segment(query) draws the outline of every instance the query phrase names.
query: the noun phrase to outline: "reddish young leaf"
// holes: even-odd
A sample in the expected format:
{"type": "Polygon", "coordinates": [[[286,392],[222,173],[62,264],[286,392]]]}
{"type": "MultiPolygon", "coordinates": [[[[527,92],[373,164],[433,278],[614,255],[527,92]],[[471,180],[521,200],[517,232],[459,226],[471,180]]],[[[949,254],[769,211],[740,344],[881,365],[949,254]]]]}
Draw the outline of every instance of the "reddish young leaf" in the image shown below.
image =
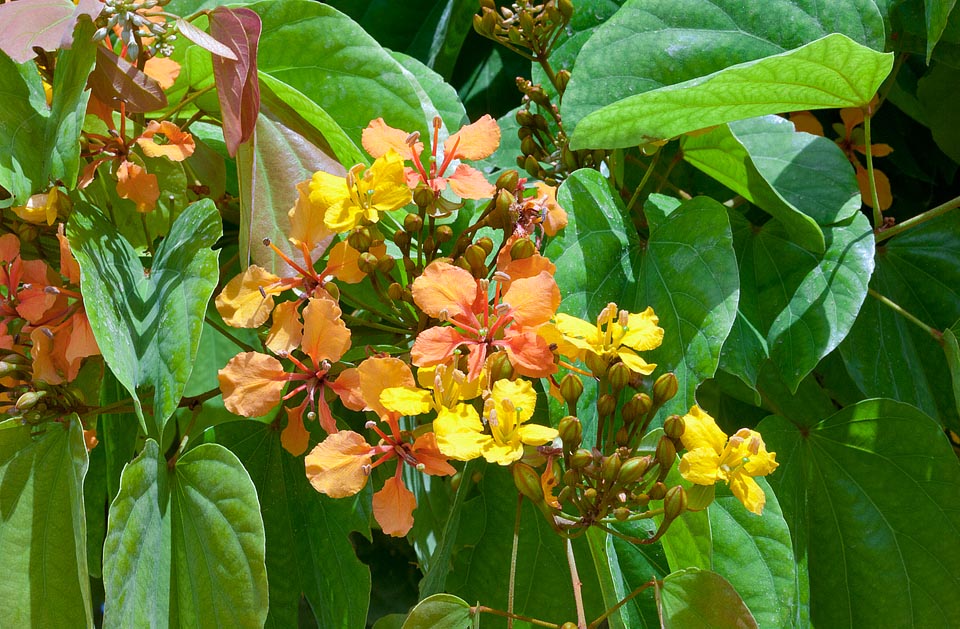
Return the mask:
{"type": "Polygon", "coordinates": [[[232,9],[217,7],[209,16],[211,35],[232,50],[238,60],[231,60],[218,55],[213,55],[213,68],[222,115],[224,137],[229,155],[235,156],[240,145],[252,136],[260,105],[260,99],[256,60],[258,43],[261,30],[261,21],[257,14],[246,8],[232,9]]]}
{"type": "Polygon", "coordinates": [[[111,107],[118,108],[120,100],[126,103],[126,113],[137,113],[153,111],[161,109],[167,105],[167,98],[157,82],[136,67],[103,46],[97,46],[96,66],[88,79],[93,94],[98,100],[111,107]]]}
{"type": "Polygon", "coordinates": [[[72,41],[74,27],[80,15],[89,15],[93,20],[99,15],[105,5],[98,0],[80,0],[76,5],[69,0],[20,0],[0,5],[0,49],[18,63],[23,63],[33,58],[35,47],[50,51],[60,48],[69,48],[72,41]]]}
{"type": "Polygon", "coordinates": [[[178,16],[176,22],[179,33],[194,43],[214,54],[236,61],[238,60],[236,56],[229,47],[215,39],[213,37],[182,18],[178,16]]]}

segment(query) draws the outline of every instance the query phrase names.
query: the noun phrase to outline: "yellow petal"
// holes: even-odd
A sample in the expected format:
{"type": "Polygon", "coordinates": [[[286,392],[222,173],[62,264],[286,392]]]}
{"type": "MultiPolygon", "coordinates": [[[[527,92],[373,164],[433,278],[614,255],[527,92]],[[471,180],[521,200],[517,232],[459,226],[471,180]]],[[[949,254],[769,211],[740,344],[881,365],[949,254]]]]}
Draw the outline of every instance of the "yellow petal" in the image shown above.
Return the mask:
{"type": "Polygon", "coordinates": [[[583,349],[588,349],[599,350],[601,346],[596,324],[565,314],[561,313],[554,316],[554,321],[557,328],[570,342],[583,349]],[[578,344],[577,340],[582,340],[578,344]]]}
{"type": "Polygon", "coordinates": [[[287,212],[291,227],[288,240],[298,248],[302,242],[306,246],[307,250],[312,252],[315,247],[328,244],[333,235],[333,231],[324,222],[325,209],[311,201],[310,194],[310,181],[304,181],[297,184],[298,197],[294,207],[287,212]]]}
{"type": "Polygon", "coordinates": [[[491,438],[483,434],[483,428],[479,416],[473,407],[462,404],[452,409],[441,409],[433,425],[439,450],[445,455],[450,458],[463,461],[471,460],[480,456],[485,445],[492,442],[491,438]]]}
{"type": "Polygon", "coordinates": [[[719,468],[719,456],[711,448],[698,448],[685,453],[680,461],[679,470],[683,478],[696,484],[703,485],[711,485],[720,479],[719,468]]]}
{"type": "Polygon", "coordinates": [[[626,366],[633,372],[646,375],[650,375],[655,369],[657,365],[648,363],[638,356],[631,350],[625,347],[622,347],[618,350],[617,354],[626,366]]]}
{"type": "Polygon", "coordinates": [[[499,421],[504,426],[508,420],[513,428],[509,432],[532,417],[536,406],[537,396],[530,382],[526,380],[520,379],[515,381],[499,380],[493,385],[492,396],[499,421]]]}
{"type": "Polygon", "coordinates": [[[699,448],[707,448],[713,451],[718,457],[724,450],[727,440],[727,436],[716,424],[713,418],[695,404],[684,417],[685,430],[681,438],[684,447],[688,450],[695,450],[699,448]]]}
{"type": "MultiPolygon", "coordinates": [[[[628,315],[628,322],[623,335],[620,339],[620,343],[639,351],[647,351],[659,347],[663,340],[664,330],[657,325],[659,320],[652,307],[648,307],[643,313],[636,314],[632,313],[628,315]]],[[[614,324],[616,329],[620,328],[619,324],[614,324]]]]}
{"type": "Polygon", "coordinates": [[[216,308],[226,324],[233,327],[250,328],[258,327],[266,321],[274,307],[273,295],[283,292],[279,277],[256,265],[251,265],[242,273],[231,280],[216,298],[216,308]]]}
{"type": "Polygon", "coordinates": [[[415,383],[411,369],[404,361],[393,357],[371,357],[363,361],[357,368],[359,376],[360,390],[367,409],[375,412],[383,420],[397,416],[396,412],[388,410],[380,401],[380,397],[383,390],[394,387],[414,387],[415,383]]]}
{"type": "Polygon", "coordinates": [[[506,444],[498,444],[494,441],[490,440],[485,445],[481,453],[488,462],[506,466],[520,459],[523,455],[523,448],[519,441],[506,444]]]}
{"type": "MultiPolygon", "coordinates": [[[[383,156],[377,159],[371,167],[368,174],[364,178],[364,183],[357,184],[362,186],[368,182],[372,184],[371,206],[380,212],[396,210],[412,202],[412,193],[406,182],[403,160],[396,151],[390,150],[383,156]]],[[[367,192],[361,189],[361,193],[367,192]]]]}
{"type": "Polygon", "coordinates": [[[527,424],[520,427],[519,432],[519,437],[521,442],[528,445],[535,446],[543,445],[552,441],[559,435],[556,429],[536,424],[527,424]]]}
{"type": "Polygon", "coordinates": [[[750,511],[761,516],[766,500],[763,490],[755,480],[745,474],[737,474],[730,480],[730,489],[734,496],[750,511]]]}
{"type": "Polygon", "coordinates": [[[362,436],[352,431],[341,431],[330,435],[314,448],[305,458],[306,475],[312,486],[318,491],[334,498],[341,498],[357,494],[365,485],[369,476],[363,470],[364,465],[369,465],[371,460],[370,447],[362,436]]]}
{"type": "Polygon", "coordinates": [[[389,410],[397,412],[405,416],[415,416],[427,413],[433,408],[433,393],[428,390],[409,387],[390,387],[382,391],[380,395],[380,403],[389,410]]]}

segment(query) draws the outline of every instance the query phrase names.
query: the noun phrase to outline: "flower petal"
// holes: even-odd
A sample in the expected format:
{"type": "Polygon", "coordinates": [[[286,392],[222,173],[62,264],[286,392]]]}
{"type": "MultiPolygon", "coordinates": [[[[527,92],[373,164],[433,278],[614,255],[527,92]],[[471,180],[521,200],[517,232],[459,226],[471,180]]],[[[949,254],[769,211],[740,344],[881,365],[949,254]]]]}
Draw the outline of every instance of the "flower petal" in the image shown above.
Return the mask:
{"type": "Polygon", "coordinates": [[[269,331],[265,344],[274,354],[292,351],[301,344],[303,333],[303,324],[300,319],[298,309],[299,301],[282,302],[273,311],[272,325],[269,331]]]}
{"type": "Polygon", "coordinates": [[[466,199],[484,199],[492,197],[496,191],[496,187],[489,182],[480,171],[470,166],[460,163],[453,174],[445,179],[451,189],[460,197],[466,199]]]}
{"type": "Polygon", "coordinates": [[[116,188],[117,194],[122,198],[132,200],[136,205],[137,211],[143,213],[153,212],[160,194],[159,184],[156,176],[147,172],[144,168],[132,162],[123,161],[117,171],[118,180],[116,188]]]}
{"type": "Polygon", "coordinates": [[[424,465],[423,472],[432,475],[437,475],[444,476],[456,473],[456,469],[447,462],[447,457],[440,452],[438,447],[435,433],[431,432],[427,432],[417,438],[413,444],[412,451],[418,462],[424,465]]]}
{"type": "Polygon", "coordinates": [[[511,313],[515,321],[522,326],[536,326],[547,322],[553,317],[560,302],[561,297],[559,289],[552,275],[545,271],[541,271],[537,276],[514,280],[502,298],[502,302],[508,304],[511,308],[511,313]]]}
{"type": "Polygon", "coordinates": [[[483,428],[477,411],[472,407],[461,403],[453,409],[441,409],[433,424],[434,431],[440,452],[452,459],[467,461],[478,457],[487,443],[492,441],[491,437],[483,434],[483,428]]]}
{"type": "Polygon", "coordinates": [[[352,431],[341,431],[329,435],[310,452],[305,458],[306,475],[311,484],[316,490],[333,498],[341,498],[353,495],[360,491],[366,484],[368,477],[363,468],[371,462],[371,447],[360,434],[352,431]]]}
{"type": "Polygon", "coordinates": [[[485,158],[493,154],[499,146],[501,133],[498,124],[488,113],[473,123],[463,127],[444,142],[444,160],[459,159],[477,160],[485,158]],[[454,153],[453,157],[448,157],[452,151],[454,153]]]}
{"type": "Polygon", "coordinates": [[[191,134],[183,131],[175,124],[169,121],[151,121],[142,135],[137,139],[137,143],[146,157],[165,157],[171,161],[180,162],[191,156],[195,150],[195,142],[191,134]],[[167,139],[165,144],[158,144],[152,139],[158,134],[162,135],[167,139]]]}
{"type": "Polygon", "coordinates": [[[477,281],[469,271],[442,261],[437,261],[428,265],[420,276],[415,279],[411,289],[414,300],[418,307],[431,317],[440,318],[441,312],[445,311],[450,318],[469,317],[472,313],[473,305],[477,297],[477,281]]]}
{"type": "Polygon", "coordinates": [[[683,444],[686,449],[691,451],[701,448],[711,449],[718,457],[724,450],[727,440],[727,436],[717,425],[713,418],[695,404],[684,417],[685,428],[681,438],[683,444]]]}
{"type": "Polygon", "coordinates": [[[258,327],[266,321],[274,307],[273,295],[283,292],[279,277],[256,265],[251,265],[242,273],[231,280],[216,298],[216,308],[226,324],[233,327],[250,328],[258,327]]]}
{"type": "Polygon", "coordinates": [[[527,424],[520,427],[519,432],[520,441],[525,444],[533,446],[539,446],[553,441],[559,434],[556,429],[536,424],[527,424]]]}
{"type": "Polygon", "coordinates": [[[393,476],[387,480],[381,490],[375,493],[373,497],[373,511],[375,519],[380,525],[384,533],[396,537],[404,537],[413,526],[413,512],[416,507],[416,500],[414,494],[407,489],[400,478],[393,476]]]}
{"type": "Polygon", "coordinates": [[[299,456],[307,450],[310,436],[303,423],[303,413],[307,404],[306,398],[303,403],[297,407],[291,408],[285,408],[288,418],[287,424],[281,433],[280,439],[282,447],[295,457],[299,456]]]}
{"type": "Polygon", "coordinates": [[[365,410],[373,410],[382,420],[396,419],[398,414],[386,408],[380,401],[380,397],[383,390],[394,387],[414,387],[415,383],[411,369],[404,361],[393,357],[371,357],[363,361],[357,368],[360,380],[360,389],[365,405],[365,410]]]}
{"type": "Polygon", "coordinates": [[[730,489],[734,496],[750,511],[761,516],[766,500],[763,490],[755,480],[746,474],[735,474],[730,481],[730,489]]]}
{"type": "Polygon", "coordinates": [[[696,484],[703,485],[712,485],[720,479],[719,468],[720,456],[710,448],[698,448],[685,453],[680,461],[679,470],[683,478],[696,484]]]}
{"type": "Polygon", "coordinates": [[[351,331],[341,319],[341,311],[336,302],[328,298],[311,298],[303,313],[303,335],[301,347],[313,360],[317,364],[324,360],[334,362],[340,359],[350,346],[351,342],[351,331]]]}
{"type": "Polygon", "coordinates": [[[291,225],[288,240],[298,248],[302,244],[306,246],[307,251],[312,253],[315,248],[327,245],[335,233],[324,222],[325,208],[322,208],[311,200],[310,187],[310,181],[304,181],[297,184],[298,197],[294,207],[288,211],[288,217],[291,225]]]}
{"type": "MultiPolygon", "coordinates": [[[[407,143],[408,133],[402,130],[388,126],[382,117],[370,122],[362,132],[362,144],[365,150],[374,158],[378,158],[384,155],[391,149],[398,153],[405,160],[413,159],[413,148],[407,143]]],[[[418,141],[416,150],[418,154],[423,150],[423,144],[418,141]]]]}
{"type": "Polygon", "coordinates": [[[223,396],[224,406],[232,413],[247,417],[258,417],[266,414],[280,402],[281,394],[286,382],[282,364],[276,358],[257,352],[246,352],[234,356],[223,369],[218,370],[218,379],[223,396]]]}
{"type": "Polygon", "coordinates": [[[387,409],[405,416],[415,416],[427,413],[432,410],[434,397],[432,391],[410,387],[391,387],[383,390],[380,395],[381,404],[387,409]]]}
{"type": "MultiPolygon", "coordinates": [[[[654,349],[661,345],[665,331],[657,325],[659,320],[652,307],[648,307],[643,313],[629,313],[627,321],[627,325],[619,343],[639,351],[646,351],[654,349]]],[[[615,329],[620,328],[619,324],[615,324],[615,329]]]]}

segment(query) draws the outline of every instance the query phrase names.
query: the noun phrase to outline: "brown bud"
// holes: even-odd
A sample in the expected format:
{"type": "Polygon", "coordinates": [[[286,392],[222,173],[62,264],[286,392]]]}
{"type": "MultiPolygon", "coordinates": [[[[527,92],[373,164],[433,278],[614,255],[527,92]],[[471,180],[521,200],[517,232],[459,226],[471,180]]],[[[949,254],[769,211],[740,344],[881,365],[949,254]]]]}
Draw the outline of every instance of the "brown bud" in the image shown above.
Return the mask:
{"type": "Polygon", "coordinates": [[[492,251],[494,246],[493,240],[489,237],[486,236],[476,241],[476,245],[482,248],[488,256],[492,251]]]}
{"type": "Polygon", "coordinates": [[[669,489],[664,496],[664,516],[666,520],[671,520],[675,519],[685,511],[687,507],[687,498],[685,490],[682,486],[678,485],[669,489]]]}
{"type": "Polygon", "coordinates": [[[589,507],[593,507],[596,503],[597,497],[597,491],[593,488],[587,488],[582,494],[582,498],[589,507]]]}
{"type": "Polygon", "coordinates": [[[622,427],[617,430],[615,437],[615,442],[618,447],[622,447],[627,445],[629,441],[629,432],[626,427],[622,427]]]}
{"type": "Polygon", "coordinates": [[[524,46],[525,44],[523,37],[519,29],[515,26],[511,26],[507,31],[507,36],[510,43],[516,46],[524,46]]]}
{"type": "MultiPolygon", "coordinates": [[[[533,118],[534,126],[542,131],[550,131],[546,117],[541,114],[534,114],[533,118]]],[[[543,94],[543,99],[548,99],[540,86],[535,87],[537,88],[539,94],[543,94]]],[[[546,100],[545,103],[541,103],[544,107],[549,108],[550,106],[549,100],[546,100]]]]}
{"type": "MultiPolygon", "coordinates": [[[[533,126],[533,116],[528,109],[519,109],[516,115],[516,119],[521,128],[533,126]]],[[[527,133],[530,133],[529,128],[527,133]]]]}
{"type": "Polygon", "coordinates": [[[579,166],[575,153],[569,150],[568,146],[566,144],[561,147],[561,162],[567,172],[571,172],[577,169],[579,166]]]}
{"type": "Polygon", "coordinates": [[[657,482],[653,486],[648,493],[648,495],[651,500],[661,500],[665,496],[667,488],[662,482],[657,482]]]}
{"type": "Polygon", "coordinates": [[[472,272],[472,268],[470,264],[464,256],[460,256],[454,261],[454,265],[458,267],[466,270],[472,272]]]}
{"type": "Polygon", "coordinates": [[[557,6],[561,14],[566,21],[570,20],[573,14],[574,9],[573,5],[572,0],[558,0],[557,6]]]}
{"type": "Polygon", "coordinates": [[[536,251],[536,245],[528,238],[521,238],[514,242],[510,249],[510,257],[514,260],[521,260],[531,257],[536,251]]]}
{"type": "Polygon", "coordinates": [[[606,151],[599,149],[592,151],[592,157],[594,165],[599,165],[605,159],[606,155],[606,151]]]}
{"type": "Polygon", "coordinates": [[[414,192],[413,197],[414,201],[418,207],[428,207],[433,203],[436,197],[433,191],[426,187],[420,186],[414,192]]]}
{"type": "Polygon", "coordinates": [[[566,416],[559,422],[558,431],[560,436],[566,450],[572,451],[578,447],[582,440],[582,425],[578,418],[573,416],[566,416]]]}
{"type": "Polygon", "coordinates": [[[665,420],[663,428],[664,430],[664,434],[675,442],[681,438],[685,430],[685,425],[683,417],[676,415],[671,415],[665,420]]]}
{"type": "Polygon", "coordinates": [[[435,237],[438,243],[444,243],[450,241],[454,235],[452,228],[448,225],[441,225],[436,228],[435,233],[435,237]]]}
{"type": "Polygon", "coordinates": [[[393,242],[403,251],[408,251],[410,245],[411,239],[409,233],[403,230],[397,229],[393,235],[393,242]]]}
{"type": "Polygon", "coordinates": [[[536,178],[539,178],[542,171],[543,170],[539,163],[533,155],[526,155],[523,166],[527,173],[536,178]]]}
{"type": "Polygon", "coordinates": [[[388,255],[384,255],[384,257],[379,260],[376,267],[378,271],[384,274],[387,274],[391,272],[395,266],[395,260],[392,256],[388,255]]]}
{"type": "Polygon", "coordinates": [[[434,237],[431,235],[427,235],[423,242],[423,250],[429,255],[435,251],[437,247],[434,237]]]}
{"type": "Polygon", "coordinates": [[[600,417],[608,417],[612,415],[616,409],[617,400],[615,396],[610,394],[603,394],[598,398],[597,405],[598,413],[600,417]]]}
{"type": "Polygon", "coordinates": [[[404,218],[403,223],[403,229],[408,233],[418,233],[422,228],[423,222],[420,216],[409,212],[404,218]]]}
{"type": "Polygon", "coordinates": [[[498,17],[494,12],[490,11],[491,12],[485,12],[481,20],[481,26],[482,30],[476,27],[476,21],[474,22],[476,30],[482,34],[492,36],[496,33],[496,28],[498,24],[498,17]]]}
{"type": "Polygon", "coordinates": [[[618,507],[613,512],[614,517],[619,521],[625,521],[630,515],[630,510],[624,507],[618,507]]]}
{"type": "Polygon", "coordinates": [[[577,623],[570,621],[568,621],[563,623],[560,627],[560,629],[578,629],[578,627],[577,623]]]}
{"type": "Polygon", "coordinates": [[[358,261],[358,266],[360,270],[367,274],[373,273],[377,269],[378,260],[376,256],[368,252],[365,252],[360,254],[358,261]]]}
{"type": "Polygon", "coordinates": [[[574,453],[570,458],[570,467],[574,470],[578,470],[585,467],[593,461],[593,457],[590,451],[582,448],[574,453]]]}
{"type": "Polygon", "coordinates": [[[479,4],[480,4],[481,9],[485,9],[491,11],[496,11],[497,8],[495,0],[480,0],[479,4]]]}
{"type": "Polygon", "coordinates": [[[347,241],[350,246],[358,251],[363,252],[368,251],[372,244],[373,240],[370,232],[367,227],[358,227],[351,231],[347,238],[347,241]]]}
{"type": "Polygon", "coordinates": [[[612,484],[617,478],[621,469],[621,460],[618,454],[614,453],[604,459],[601,470],[602,477],[605,483],[612,484]]]}
{"type": "Polygon", "coordinates": [[[575,407],[577,401],[583,392],[584,386],[580,378],[572,373],[567,373],[561,380],[559,388],[561,395],[570,407],[575,407]]]}
{"type": "Polygon", "coordinates": [[[544,501],[544,494],[542,485],[540,481],[540,477],[532,467],[523,463],[517,462],[512,465],[511,469],[515,484],[520,493],[535,503],[538,504],[544,501]]]}
{"type": "Polygon", "coordinates": [[[525,33],[529,35],[534,35],[535,26],[534,21],[531,15],[526,11],[521,11],[519,15],[519,20],[520,26],[525,33]]]}
{"type": "Polygon", "coordinates": [[[557,86],[560,94],[563,95],[570,79],[571,75],[569,71],[565,69],[560,69],[556,74],[557,86]]]}
{"type": "Polygon", "coordinates": [[[646,471],[649,465],[649,459],[646,457],[633,457],[628,459],[622,464],[619,477],[619,482],[626,485],[632,484],[640,480],[646,471]]]}
{"type": "Polygon", "coordinates": [[[557,497],[558,502],[563,503],[568,503],[573,494],[574,490],[571,485],[567,485],[562,488],[558,494],[557,497]]]}
{"type": "Polygon", "coordinates": [[[653,388],[653,401],[655,406],[659,407],[674,397],[678,391],[678,382],[676,376],[672,372],[661,375],[655,382],[653,388]]]}
{"type": "Polygon", "coordinates": [[[516,201],[514,195],[509,191],[505,189],[502,189],[498,191],[496,198],[496,211],[502,215],[505,215],[516,201]]]}
{"type": "Polygon", "coordinates": [[[488,371],[491,383],[500,380],[508,380],[514,377],[514,369],[509,359],[508,355],[504,352],[497,352],[492,355],[488,361],[488,371]]]}
{"type": "Polygon", "coordinates": [[[524,155],[537,157],[541,155],[542,150],[532,135],[522,139],[520,145],[521,153],[524,155]]]}
{"type": "Polygon", "coordinates": [[[629,382],[630,378],[630,370],[624,363],[620,362],[611,366],[608,371],[608,379],[614,391],[618,392],[625,388],[629,382]]]}
{"type": "Polygon", "coordinates": [[[403,287],[399,283],[393,282],[388,286],[387,291],[388,296],[391,300],[396,302],[402,300],[403,296],[403,287]]]}

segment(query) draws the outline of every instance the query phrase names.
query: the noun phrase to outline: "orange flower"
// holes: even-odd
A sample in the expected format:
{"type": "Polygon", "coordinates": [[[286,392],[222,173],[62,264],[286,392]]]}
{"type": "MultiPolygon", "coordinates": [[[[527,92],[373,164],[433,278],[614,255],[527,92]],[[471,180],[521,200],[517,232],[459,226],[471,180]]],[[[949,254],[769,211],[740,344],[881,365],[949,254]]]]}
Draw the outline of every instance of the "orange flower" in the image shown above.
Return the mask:
{"type": "Polygon", "coordinates": [[[147,157],[165,157],[172,161],[179,162],[183,161],[195,152],[195,143],[191,134],[183,131],[174,123],[167,121],[150,121],[145,130],[136,141],[147,157]],[[159,145],[154,139],[158,135],[166,141],[159,145]]]}
{"type": "Polygon", "coordinates": [[[158,181],[156,176],[147,172],[144,168],[132,162],[124,160],[120,165],[117,171],[118,182],[116,188],[118,195],[122,198],[129,199],[135,203],[137,211],[143,213],[153,212],[160,194],[158,181]]]}
{"type": "Polygon", "coordinates": [[[510,279],[496,273],[497,284],[493,307],[488,300],[488,280],[476,280],[469,272],[442,261],[435,261],[413,283],[412,290],[415,303],[429,316],[452,323],[451,327],[437,326],[425,330],[418,335],[411,350],[413,364],[423,367],[449,362],[458,348],[465,347],[469,350],[467,379],[472,380],[478,378],[490,351],[497,349],[505,351],[513,367],[519,374],[531,377],[543,377],[556,371],[552,352],[546,342],[534,330],[552,317],[560,301],[560,292],[552,276],[544,270],[535,276],[514,280],[506,291],[502,291],[502,282],[510,279]]]}
{"type": "MultiPolygon", "coordinates": [[[[864,111],[859,108],[846,108],[839,111],[844,126],[834,125],[835,130],[843,136],[837,139],[837,143],[854,166],[856,171],[856,177],[863,201],[868,207],[873,207],[873,202],[868,170],[861,163],[855,153],[866,154],[866,149],[863,130],[859,127],[864,121],[864,111]]],[[[890,183],[884,172],[874,168],[874,175],[880,212],[888,209],[892,204],[892,197],[890,183]]],[[[870,149],[873,157],[883,157],[889,155],[893,149],[887,144],[872,143],[870,149]]],[[[876,98],[869,106],[876,107],[876,98]]]]}
{"type": "Polygon", "coordinates": [[[407,183],[412,188],[422,185],[434,192],[435,201],[431,214],[446,213],[450,210],[449,204],[437,206],[436,202],[448,185],[460,198],[479,199],[491,197],[495,191],[495,187],[489,183],[480,171],[460,162],[451,175],[446,173],[456,160],[476,160],[486,158],[496,150],[500,141],[500,130],[496,122],[488,114],[473,123],[465,126],[449,137],[443,144],[442,161],[438,163],[439,133],[443,123],[439,117],[434,118],[431,150],[426,166],[422,158],[424,147],[417,133],[410,134],[387,125],[381,117],[372,121],[362,133],[363,147],[374,157],[379,157],[391,150],[395,151],[405,160],[413,160],[414,168],[407,168],[407,183]]]}

